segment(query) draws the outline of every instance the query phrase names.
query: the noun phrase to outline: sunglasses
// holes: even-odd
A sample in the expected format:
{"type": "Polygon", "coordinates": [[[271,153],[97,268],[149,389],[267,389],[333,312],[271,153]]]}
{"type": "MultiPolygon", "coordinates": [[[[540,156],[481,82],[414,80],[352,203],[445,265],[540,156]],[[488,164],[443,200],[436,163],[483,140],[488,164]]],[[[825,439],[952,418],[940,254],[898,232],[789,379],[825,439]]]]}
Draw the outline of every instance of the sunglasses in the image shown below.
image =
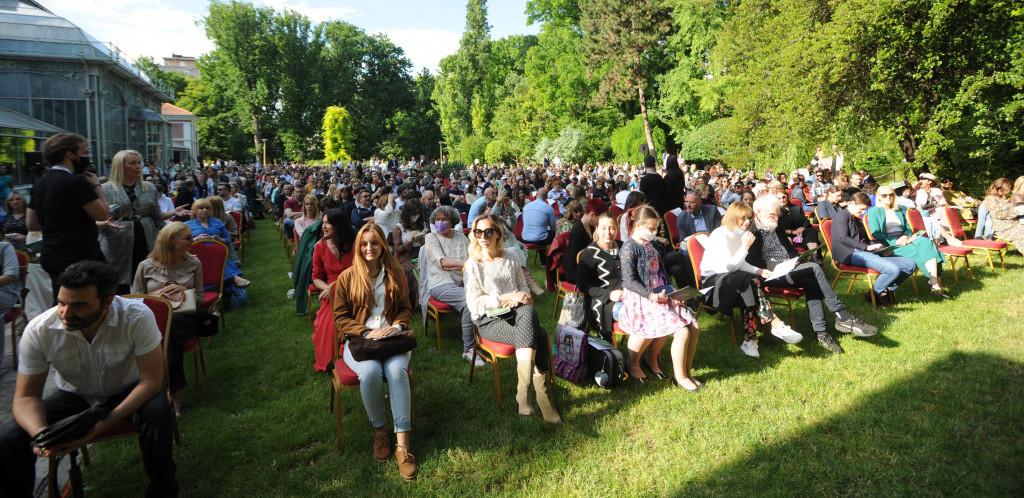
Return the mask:
{"type": "Polygon", "coordinates": [[[498,232],[498,230],[494,228],[488,228],[483,230],[479,229],[475,229],[472,231],[475,237],[480,238],[490,238],[495,236],[498,232]]]}

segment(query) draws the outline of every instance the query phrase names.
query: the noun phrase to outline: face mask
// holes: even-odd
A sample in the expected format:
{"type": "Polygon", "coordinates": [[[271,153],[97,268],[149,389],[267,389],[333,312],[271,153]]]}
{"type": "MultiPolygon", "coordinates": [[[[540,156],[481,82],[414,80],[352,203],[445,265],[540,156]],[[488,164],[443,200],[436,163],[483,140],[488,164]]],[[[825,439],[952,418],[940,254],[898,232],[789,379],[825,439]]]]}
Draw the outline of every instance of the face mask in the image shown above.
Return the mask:
{"type": "Polygon", "coordinates": [[[651,231],[644,228],[638,228],[635,233],[643,240],[648,242],[652,241],[655,237],[655,232],[651,231]]]}
{"type": "Polygon", "coordinates": [[[744,234],[746,231],[745,229],[737,227],[738,228],[734,228],[733,230],[735,234],[740,235],[744,234]]]}
{"type": "Polygon", "coordinates": [[[411,219],[413,222],[417,222],[420,218],[420,215],[417,214],[412,216],[411,219]]]}
{"type": "Polygon", "coordinates": [[[82,157],[76,156],[76,159],[72,161],[73,166],[74,165],[76,173],[80,174],[86,172],[90,164],[90,157],[86,156],[82,157]]]}
{"type": "Polygon", "coordinates": [[[438,221],[434,223],[435,230],[439,233],[446,233],[450,228],[450,223],[446,221],[438,221]]]}

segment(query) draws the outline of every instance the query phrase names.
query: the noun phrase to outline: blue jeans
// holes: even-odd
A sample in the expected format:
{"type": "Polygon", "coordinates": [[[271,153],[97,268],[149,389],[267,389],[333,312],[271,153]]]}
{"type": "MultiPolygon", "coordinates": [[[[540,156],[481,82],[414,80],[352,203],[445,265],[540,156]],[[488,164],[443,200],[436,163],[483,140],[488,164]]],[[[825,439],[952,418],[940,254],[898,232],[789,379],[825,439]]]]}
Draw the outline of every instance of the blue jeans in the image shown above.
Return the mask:
{"type": "Polygon", "coordinates": [[[386,421],[384,382],[385,377],[390,387],[390,395],[394,429],[396,433],[412,431],[411,402],[411,390],[407,371],[412,351],[390,357],[385,360],[369,360],[361,362],[354,360],[346,343],[344,350],[344,361],[357,375],[360,381],[360,391],[364,406],[371,424],[375,428],[385,427],[386,421]]]}
{"type": "Polygon", "coordinates": [[[980,203],[978,207],[977,226],[974,236],[975,239],[990,239],[994,234],[994,230],[992,224],[992,220],[988,214],[987,208],[984,203],[980,203]]]}
{"type": "Polygon", "coordinates": [[[877,271],[881,274],[876,278],[872,290],[877,294],[881,294],[884,290],[894,291],[902,282],[916,271],[917,267],[915,261],[909,258],[894,256],[883,257],[869,251],[855,250],[850,259],[851,265],[869,268],[877,271]]]}

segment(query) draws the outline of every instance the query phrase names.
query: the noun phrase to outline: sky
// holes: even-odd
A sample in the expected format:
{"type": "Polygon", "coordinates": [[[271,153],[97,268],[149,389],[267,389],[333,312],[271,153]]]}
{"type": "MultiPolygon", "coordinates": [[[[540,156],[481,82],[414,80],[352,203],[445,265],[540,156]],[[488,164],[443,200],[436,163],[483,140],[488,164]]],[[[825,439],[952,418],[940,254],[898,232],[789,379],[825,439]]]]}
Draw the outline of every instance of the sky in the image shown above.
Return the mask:
{"type": "MultiPolygon", "coordinates": [[[[197,57],[211,50],[213,45],[197,22],[204,16],[209,2],[204,0],[38,0],[45,8],[75,24],[101,42],[111,42],[132,59],[148,55],[161,64],[163,57],[175,54],[197,57]]],[[[424,67],[435,73],[441,58],[457,51],[465,24],[465,0],[361,0],[262,0],[254,3],[271,7],[279,11],[290,9],[304,14],[316,23],[331,19],[349,22],[370,33],[385,33],[396,44],[402,47],[417,73],[424,67]]],[[[540,25],[527,26],[525,11],[526,0],[492,0],[487,4],[492,40],[512,34],[538,34],[540,25]]]]}

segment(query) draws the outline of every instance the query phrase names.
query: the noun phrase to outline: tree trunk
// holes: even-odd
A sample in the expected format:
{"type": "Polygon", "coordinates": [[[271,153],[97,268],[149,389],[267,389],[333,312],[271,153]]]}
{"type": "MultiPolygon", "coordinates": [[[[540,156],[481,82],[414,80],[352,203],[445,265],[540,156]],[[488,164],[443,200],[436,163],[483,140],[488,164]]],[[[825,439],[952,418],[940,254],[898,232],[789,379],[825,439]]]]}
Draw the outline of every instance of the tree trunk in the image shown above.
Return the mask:
{"type": "Polygon", "coordinates": [[[256,161],[259,162],[260,161],[261,141],[260,133],[259,122],[257,114],[254,111],[252,114],[252,118],[254,130],[254,149],[256,152],[256,161]]]}
{"type": "Polygon", "coordinates": [[[916,176],[928,169],[916,162],[916,152],[918,148],[918,143],[912,129],[908,119],[904,118],[898,125],[904,130],[899,145],[909,168],[913,173],[916,176]]]}
{"type": "Polygon", "coordinates": [[[651,130],[649,122],[646,101],[642,84],[637,86],[640,107],[645,136],[647,142],[649,154],[654,156],[656,152],[654,148],[653,136],[651,130]]]}

